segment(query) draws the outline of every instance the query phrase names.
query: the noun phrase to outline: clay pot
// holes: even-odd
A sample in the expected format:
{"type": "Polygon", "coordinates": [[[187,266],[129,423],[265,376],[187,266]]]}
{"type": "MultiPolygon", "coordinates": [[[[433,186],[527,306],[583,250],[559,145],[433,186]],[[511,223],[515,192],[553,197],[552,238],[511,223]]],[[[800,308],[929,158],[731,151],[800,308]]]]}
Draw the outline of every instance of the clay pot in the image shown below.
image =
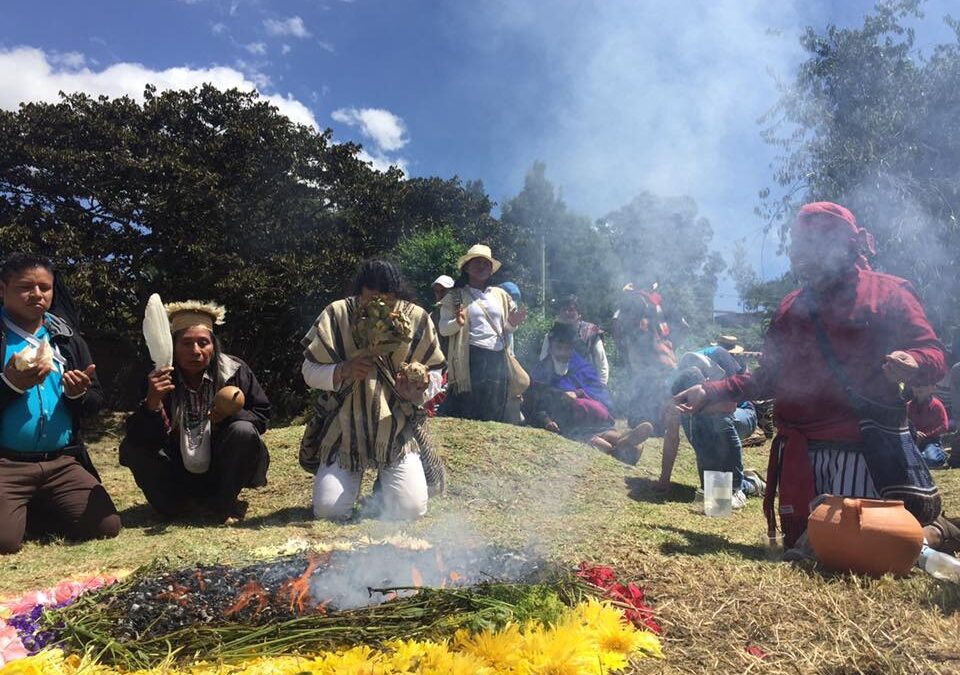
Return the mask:
{"type": "Polygon", "coordinates": [[[808,538],[820,562],[831,569],[878,576],[885,574],[905,575],[910,572],[920,553],[923,542],[922,526],[905,508],[902,501],[846,498],[830,495],[813,511],[808,520],[808,538]]]}
{"type": "Polygon", "coordinates": [[[243,392],[238,387],[232,386],[225,386],[216,393],[211,408],[210,416],[213,421],[218,421],[231,416],[243,409],[245,402],[245,398],[243,392]]]}

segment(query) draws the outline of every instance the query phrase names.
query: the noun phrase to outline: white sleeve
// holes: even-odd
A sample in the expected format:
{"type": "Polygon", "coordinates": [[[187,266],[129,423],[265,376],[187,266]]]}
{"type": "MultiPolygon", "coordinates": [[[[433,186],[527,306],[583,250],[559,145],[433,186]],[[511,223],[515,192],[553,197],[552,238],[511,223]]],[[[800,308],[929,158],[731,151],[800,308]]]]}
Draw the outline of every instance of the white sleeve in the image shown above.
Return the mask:
{"type": "Polygon", "coordinates": [[[336,364],[319,364],[305,359],[301,370],[304,380],[308,387],[328,391],[334,391],[337,389],[334,385],[333,381],[336,364]]]}
{"type": "Polygon", "coordinates": [[[458,323],[457,318],[453,310],[454,306],[451,298],[451,302],[447,302],[445,297],[441,305],[439,323],[437,327],[439,334],[445,337],[449,337],[459,332],[463,327],[458,323]]]}
{"type": "Polygon", "coordinates": [[[607,386],[609,378],[609,365],[602,338],[597,340],[594,347],[592,356],[594,362],[597,366],[598,374],[602,383],[607,386]]]}
{"type": "Polygon", "coordinates": [[[442,383],[443,373],[439,370],[433,370],[428,372],[429,380],[427,388],[425,392],[425,400],[429,401],[442,391],[443,387],[443,381],[442,383]]]}

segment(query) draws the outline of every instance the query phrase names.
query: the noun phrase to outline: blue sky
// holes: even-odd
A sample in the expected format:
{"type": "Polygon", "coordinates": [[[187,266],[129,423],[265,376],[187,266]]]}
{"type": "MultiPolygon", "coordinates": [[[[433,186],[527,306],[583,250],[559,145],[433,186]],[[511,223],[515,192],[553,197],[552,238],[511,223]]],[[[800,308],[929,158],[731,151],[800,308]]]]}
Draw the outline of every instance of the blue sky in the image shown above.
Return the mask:
{"type": "MultiPolygon", "coordinates": [[[[165,88],[203,83],[259,89],[295,120],[334,129],[336,139],[361,141],[375,166],[398,162],[409,174],[481,178],[492,197],[500,202],[517,193],[532,161],[542,160],[572,209],[597,219],[646,189],[665,195],[690,194],[715,227],[714,247],[728,256],[734,240],[746,239],[754,266],[767,278],[782,272],[786,264],[775,256],[776,240],[762,237],[763,224],[753,213],[758,191],[770,183],[772,152],[760,139],[757,120],[776,100],[776,80],[789,81],[803,57],[796,38],[805,25],[858,24],[873,2],[725,0],[648,1],[418,0],[163,0],[65,2],[0,0],[0,107],[13,109],[24,99],[54,100],[59,89],[138,95],[148,81],[165,88]]],[[[917,27],[920,47],[950,38],[941,21],[951,3],[932,0],[917,27]]],[[[737,302],[729,283],[723,283],[717,306],[731,309],[737,302]]]]}

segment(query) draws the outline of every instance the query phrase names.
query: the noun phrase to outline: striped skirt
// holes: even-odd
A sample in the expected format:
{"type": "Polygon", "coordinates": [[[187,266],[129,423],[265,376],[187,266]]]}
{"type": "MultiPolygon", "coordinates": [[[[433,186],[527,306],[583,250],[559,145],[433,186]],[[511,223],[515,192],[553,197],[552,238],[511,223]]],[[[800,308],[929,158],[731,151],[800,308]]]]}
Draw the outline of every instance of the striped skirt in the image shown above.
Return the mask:
{"type": "Polygon", "coordinates": [[[839,496],[876,499],[880,498],[868,469],[861,445],[842,442],[810,440],[807,445],[813,471],[816,495],[829,494],[839,496]]]}

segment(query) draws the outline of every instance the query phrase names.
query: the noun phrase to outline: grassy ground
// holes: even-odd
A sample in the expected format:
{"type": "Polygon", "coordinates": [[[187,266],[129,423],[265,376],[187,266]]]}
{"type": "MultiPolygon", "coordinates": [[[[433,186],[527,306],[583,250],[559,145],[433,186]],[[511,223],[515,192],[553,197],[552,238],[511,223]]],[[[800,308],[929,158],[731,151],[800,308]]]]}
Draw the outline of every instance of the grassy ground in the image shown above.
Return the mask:
{"type": "MultiPolygon", "coordinates": [[[[435,540],[456,533],[469,539],[522,547],[534,546],[553,558],[574,563],[585,559],[612,565],[643,584],[664,628],[665,662],[641,661],[636,672],[814,672],[829,673],[960,672],[960,592],[918,573],[902,580],[836,576],[768,560],[760,542],[765,526],[758,499],[729,519],[710,519],[690,509],[697,477],[691,449],[683,445],[670,494],[663,496],[652,491],[660,460],[659,441],[650,442],[639,467],[628,467],[591,449],[543,432],[499,425],[446,419],[433,422],[433,435],[448,463],[448,495],[433,501],[428,516],[416,524],[401,525],[360,518],[343,525],[315,522],[308,518],[312,479],[295,462],[302,427],[275,428],[267,436],[272,458],[269,487],[242,495],[251,502],[246,522],[231,529],[210,523],[192,525],[161,523],[149,510],[127,471],[116,464],[117,431],[106,430],[93,444],[93,457],[124,519],[125,531],[115,540],[69,545],[56,542],[29,542],[21,553],[0,559],[0,595],[44,585],[76,572],[133,567],[163,556],[183,563],[243,560],[257,547],[279,545],[293,537],[324,542],[382,536],[399,531],[435,540]],[[748,645],[757,645],[769,654],[763,661],[745,652],[748,645]]],[[[950,511],[960,511],[960,470],[937,474],[950,511]]],[[[745,465],[765,468],[766,447],[746,449],[745,465]]]]}

